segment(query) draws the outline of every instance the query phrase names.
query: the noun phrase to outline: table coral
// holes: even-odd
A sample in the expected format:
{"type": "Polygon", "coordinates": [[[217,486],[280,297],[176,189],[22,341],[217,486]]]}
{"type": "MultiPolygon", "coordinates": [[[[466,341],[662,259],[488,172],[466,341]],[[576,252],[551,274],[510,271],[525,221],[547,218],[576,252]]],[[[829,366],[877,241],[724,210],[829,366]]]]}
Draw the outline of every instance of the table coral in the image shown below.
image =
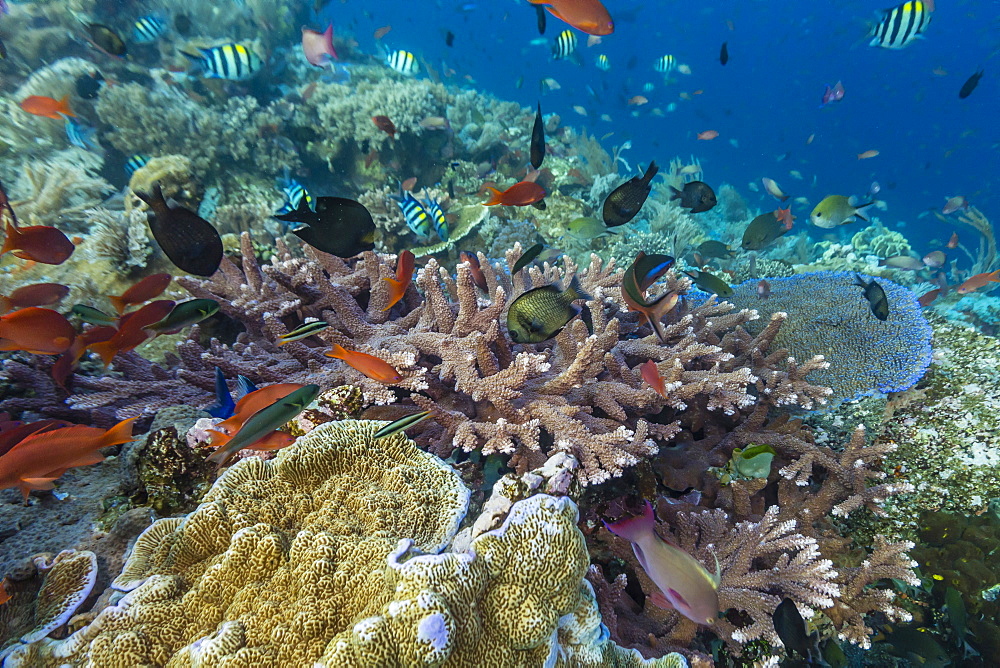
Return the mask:
{"type": "MultiPolygon", "coordinates": [[[[748,281],[734,287],[735,294],[727,299],[739,308],[752,308],[765,316],[779,312],[788,313],[788,318],[775,339],[775,347],[786,348],[794,359],[807,359],[815,354],[823,355],[829,365],[828,369],[814,371],[809,377],[811,381],[834,389],[833,399],[837,401],[849,400],[879,392],[885,393],[902,391],[914,385],[923,375],[931,359],[931,331],[913,292],[884,278],[876,281],[885,291],[889,305],[889,317],[885,322],[875,318],[860,288],[853,285],[854,275],[848,272],[813,272],[785,278],[770,279],[770,298],[760,299],[756,294],[757,281],[748,281]]],[[[750,331],[759,325],[751,324],[750,331]]]]}

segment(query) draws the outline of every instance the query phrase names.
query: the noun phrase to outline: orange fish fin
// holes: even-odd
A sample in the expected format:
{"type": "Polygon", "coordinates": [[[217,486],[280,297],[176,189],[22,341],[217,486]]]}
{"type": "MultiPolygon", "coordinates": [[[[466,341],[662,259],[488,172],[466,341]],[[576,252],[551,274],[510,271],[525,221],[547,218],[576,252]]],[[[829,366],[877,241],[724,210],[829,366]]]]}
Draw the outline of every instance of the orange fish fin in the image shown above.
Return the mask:
{"type": "Polygon", "coordinates": [[[490,198],[482,205],[488,206],[492,206],[502,204],[502,197],[503,193],[498,189],[494,187],[490,186],[486,186],[486,188],[490,194],[490,198]]]}
{"type": "Polygon", "coordinates": [[[133,424],[137,418],[133,417],[120,422],[106,432],[100,439],[101,448],[128,442],[133,439],[132,432],[133,424]]]}
{"type": "Polygon", "coordinates": [[[338,344],[334,343],[330,351],[328,351],[325,355],[332,358],[346,360],[349,351],[348,351],[342,346],[338,344]]]}
{"type": "Polygon", "coordinates": [[[59,113],[74,117],[77,116],[71,110],[69,106],[69,93],[62,98],[58,101],[58,105],[55,111],[58,115],[59,113]]]}
{"type": "Polygon", "coordinates": [[[21,234],[9,219],[5,226],[5,233],[6,237],[3,245],[0,249],[0,255],[2,255],[18,249],[21,234]]]}
{"type": "Polygon", "coordinates": [[[116,356],[119,351],[110,340],[104,342],[100,342],[90,346],[90,350],[100,356],[105,367],[109,366],[114,357],[116,356]]]}
{"type": "Polygon", "coordinates": [[[119,315],[124,314],[128,304],[121,296],[108,296],[109,301],[110,301],[119,315]]]}
{"type": "Polygon", "coordinates": [[[649,597],[650,601],[656,606],[666,610],[673,610],[674,606],[664,594],[660,591],[656,589],[649,597]]]}
{"type": "Polygon", "coordinates": [[[87,466],[93,465],[102,462],[105,458],[100,453],[95,451],[71,461],[72,462],[65,463],[64,468],[69,468],[87,466]]]}
{"type": "Polygon", "coordinates": [[[20,478],[20,486],[22,490],[26,487],[31,490],[39,490],[41,491],[54,489],[53,481],[59,478],[57,477],[39,477],[35,478],[20,478]]]}
{"type": "Polygon", "coordinates": [[[401,300],[405,293],[407,285],[408,284],[390,277],[382,279],[390,284],[389,295],[389,301],[382,311],[386,311],[392,308],[395,304],[401,300]]]}

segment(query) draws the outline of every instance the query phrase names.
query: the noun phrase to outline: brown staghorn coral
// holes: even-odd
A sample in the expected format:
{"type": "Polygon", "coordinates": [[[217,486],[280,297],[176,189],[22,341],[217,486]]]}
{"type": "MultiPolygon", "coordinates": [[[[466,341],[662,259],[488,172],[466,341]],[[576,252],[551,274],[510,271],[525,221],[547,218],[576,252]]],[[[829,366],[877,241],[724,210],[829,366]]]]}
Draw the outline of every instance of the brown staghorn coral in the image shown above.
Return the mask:
{"type": "Polygon", "coordinates": [[[358,665],[530,666],[552,658],[557,666],[686,666],[678,655],[650,662],[607,641],[590,586],[581,579],[589,561],[575,506],[569,499],[538,495],[513,505],[502,527],[476,538],[468,552],[437,554],[453,534],[465,512],[470,494],[449,466],[400,435],[374,440],[373,434],[384,423],[348,421],[318,427],[271,461],[243,460],[222,476],[191,516],[159,520],[140,536],[114,586],[127,594],[98,613],[91,623],[63,641],[45,639],[15,648],[8,666],[241,666],[358,665]]]}

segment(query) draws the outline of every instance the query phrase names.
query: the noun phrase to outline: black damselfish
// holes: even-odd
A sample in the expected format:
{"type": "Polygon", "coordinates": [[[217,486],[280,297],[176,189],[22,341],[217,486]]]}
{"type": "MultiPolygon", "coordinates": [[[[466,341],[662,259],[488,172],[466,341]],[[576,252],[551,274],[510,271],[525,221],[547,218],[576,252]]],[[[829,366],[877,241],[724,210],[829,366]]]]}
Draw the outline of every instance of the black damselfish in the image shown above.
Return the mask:
{"type": "Polygon", "coordinates": [[[540,103],[538,103],[536,114],[532,130],[530,146],[530,163],[535,169],[539,169],[543,161],[545,153],[545,147],[544,124],[540,107],[540,103]]]}
{"type": "Polygon", "coordinates": [[[297,209],[289,213],[275,216],[279,220],[306,225],[291,232],[318,250],[345,258],[374,248],[375,224],[369,211],[359,202],[344,198],[327,196],[315,198],[315,211],[311,210],[303,197],[297,209]]]}
{"type": "Polygon", "coordinates": [[[191,274],[206,277],[211,276],[219,267],[223,254],[223,245],[218,231],[208,222],[192,211],[180,206],[170,207],[165,200],[158,182],[153,187],[152,194],[135,192],[136,196],[143,200],[150,208],[154,215],[148,222],[154,238],[170,261],[181,270],[191,274]]]}
{"type": "Polygon", "coordinates": [[[959,99],[965,99],[974,91],[983,75],[985,71],[981,69],[969,77],[960,89],[959,94],[959,99]]]}
{"type": "Polygon", "coordinates": [[[608,228],[623,225],[631,221],[637,214],[646,200],[651,190],[650,182],[659,170],[654,160],[649,166],[642,177],[635,177],[614,189],[606,199],[603,205],[603,219],[608,228]]]}

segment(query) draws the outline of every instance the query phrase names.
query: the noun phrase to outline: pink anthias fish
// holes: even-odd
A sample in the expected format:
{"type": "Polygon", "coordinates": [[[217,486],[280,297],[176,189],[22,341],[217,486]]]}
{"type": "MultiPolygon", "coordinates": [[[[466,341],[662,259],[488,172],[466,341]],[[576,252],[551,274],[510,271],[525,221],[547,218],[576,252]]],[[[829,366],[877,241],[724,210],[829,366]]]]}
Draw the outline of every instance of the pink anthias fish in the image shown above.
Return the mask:
{"type": "Polygon", "coordinates": [[[841,81],[838,81],[834,86],[826,85],[825,91],[822,97],[822,101],[821,108],[833,102],[837,102],[842,100],[845,94],[845,89],[841,81]]]}
{"type": "Polygon", "coordinates": [[[302,48],[307,61],[314,66],[323,67],[328,63],[330,59],[337,60],[338,56],[332,42],[333,32],[332,22],[323,33],[305,27],[301,28],[302,36],[302,48]]]}
{"type": "Polygon", "coordinates": [[[675,609],[689,619],[699,624],[712,625],[716,620],[719,609],[718,590],[721,578],[717,561],[715,574],[710,574],[700,562],[680,548],[663,540],[656,532],[655,516],[651,506],[647,501],[642,515],[604,525],[613,533],[632,542],[633,550],[640,564],[660,590],[651,596],[652,602],[661,607],[675,609]]]}

